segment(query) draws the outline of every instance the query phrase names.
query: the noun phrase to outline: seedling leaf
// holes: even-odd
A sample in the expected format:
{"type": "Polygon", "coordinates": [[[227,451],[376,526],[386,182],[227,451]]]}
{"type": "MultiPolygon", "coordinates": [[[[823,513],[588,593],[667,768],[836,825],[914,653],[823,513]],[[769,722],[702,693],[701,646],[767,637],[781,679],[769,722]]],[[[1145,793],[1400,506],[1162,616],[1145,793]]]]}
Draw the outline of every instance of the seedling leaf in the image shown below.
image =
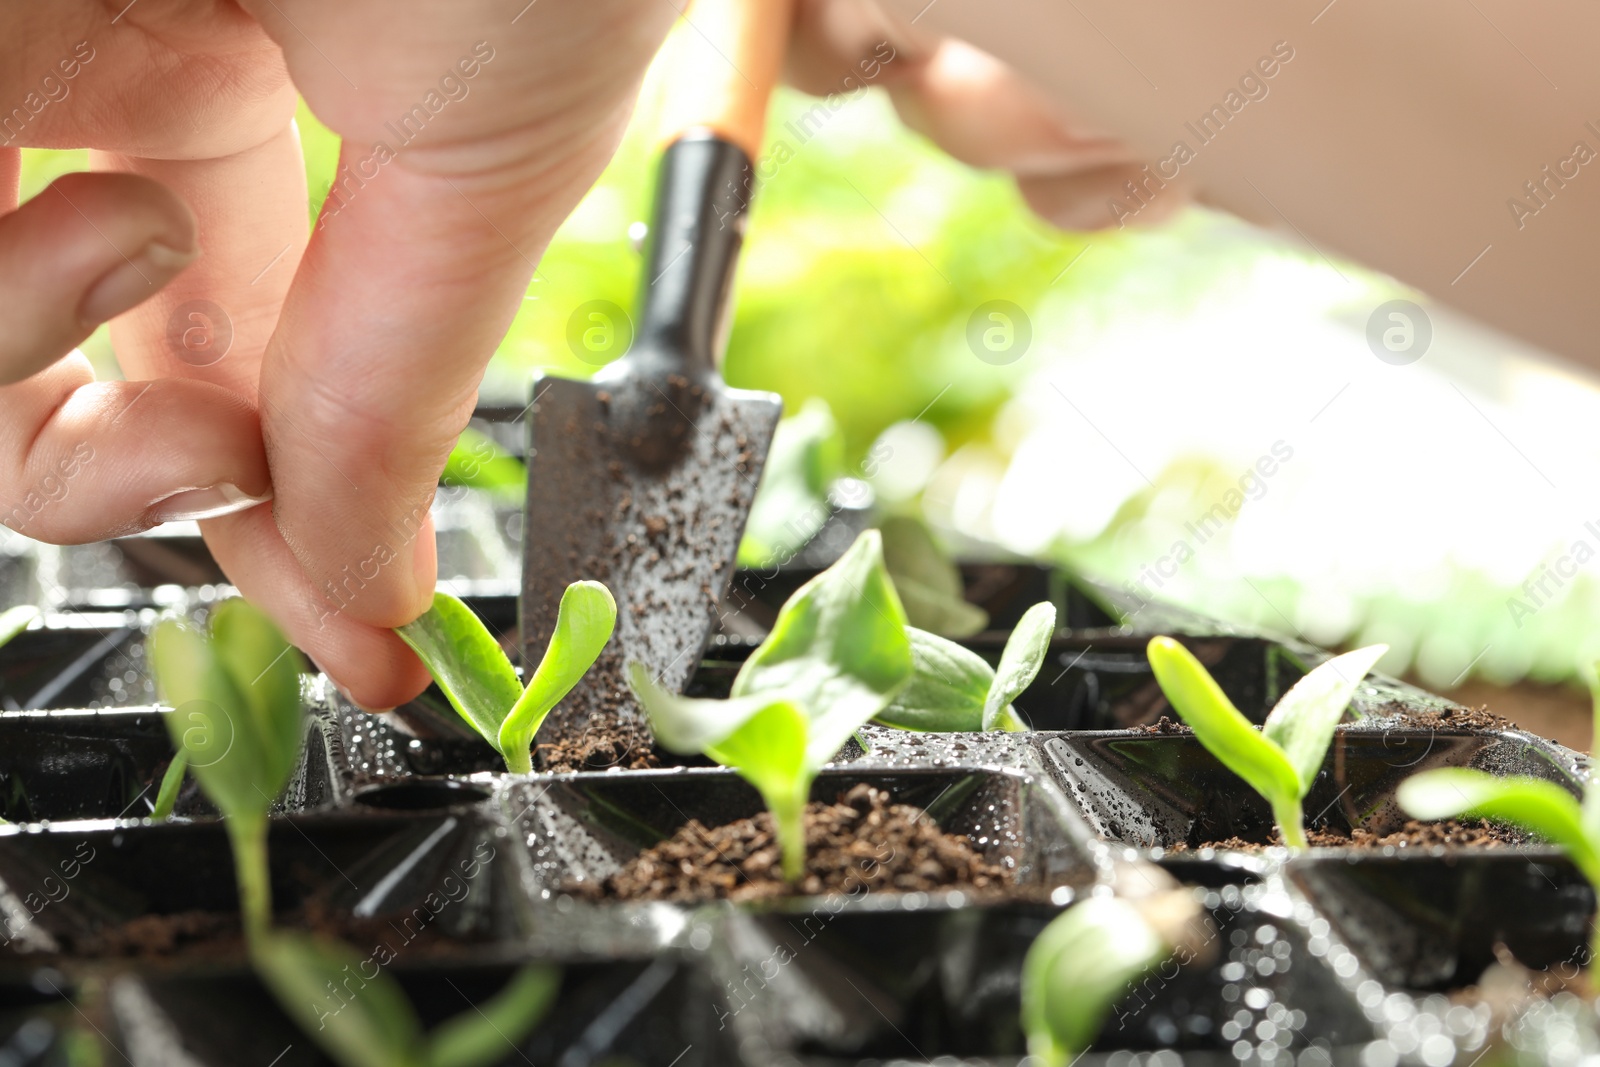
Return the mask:
{"type": "Polygon", "coordinates": [[[188,767],[188,758],[186,752],[180,750],[174,757],[163,776],[151,814],[151,819],[165,819],[170,818],[188,767]]]}
{"type": "Polygon", "coordinates": [[[652,730],[658,742],[670,751],[685,754],[698,754],[726,739],[775,699],[762,694],[744,698],[724,700],[684,697],[669,693],[652,680],[647,669],[639,662],[630,662],[628,668],[630,683],[648,714],[652,730]]]}
{"type": "Polygon", "coordinates": [[[749,514],[737,556],[741,567],[762,567],[793,554],[816,534],[831,513],[825,501],[833,483],[844,473],[844,437],[826,401],[813,396],[793,415],[780,421],[772,439],[760,483],[749,514]]]}
{"type": "Polygon", "coordinates": [[[1265,737],[1277,744],[1294,768],[1299,780],[1299,798],[1304,798],[1321,769],[1335,730],[1358,686],[1375,664],[1389,650],[1387,645],[1377,644],[1340,655],[1316,667],[1302,678],[1279,700],[1266,719],[1262,731],[1265,737]]]}
{"type": "Polygon", "coordinates": [[[915,627],[906,627],[913,664],[911,676],[886,708],[875,717],[876,722],[903,729],[934,732],[976,731],[983,729],[984,705],[995,679],[995,671],[980,656],[959,644],[915,627]]]}
{"type": "Polygon", "coordinates": [[[880,523],[885,563],[904,604],[908,619],[913,626],[947,637],[965,637],[982,631],[988,624],[988,614],[965,599],[963,581],[959,570],[944,551],[925,522],[911,515],[890,516],[880,523]]]}
{"type": "Polygon", "coordinates": [[[481,1067],[500,1062],[506,1057],[508,1044],[514,1048],[547,1012],[560,988],[561,976],[559,969],[534,963],[519,970],[504,989],[483,1004],[469,1008],[439,1025],[428,1037],[423,1060],[426,1067],[481,1067]]]}
{"type": "Polygon", "coordinates": [[[223,813],[233,852],[244,929],[251,940],[264,933],[272,913],[266,849],[267,813],[292,773],[303,737],[303,709],[298,685],[305,663],[266,617],[245,601],[235,599],[220,605],[213,613],[212,633],[205,635],[184,619],[168,619],[157,625],[149,641],[149,654],[158,690],[173,710],[165,716],[168,733],[202,788],[223,813]]]}
{"type": "Polygon", "coordinates": [[[397,629],[399,636],[418,654],[456,711],[498,750],[501,720],[522,695],[523,688],[514,668],[495,638],[471,609],[449,593],[435,592],[431,610],[413,622],[397,629]]]}
{"type": "Polygon", "coordinates": [[[547,715],[592,666],[611,635],[617,610],[610,592],[598,582],[582,581],[567,586],[560,605],[555,629],[541,662],[525,689],[499,643],[469,607],[448,593],[436,592],[430,612],[396,631],[419,655],[457,712],[502,755],[511,773],[529,773],[532,769],[530,749],[535,733],[547,715]]]}
{"type": "Polygon", "coordinates": [[[816,773],[866,721],[883,709],[910,675],[912,658],[904,614],[883,565],[878,531],[866,531],[837,563],[799,589],[784,605],[766,641],[753,652],[734,681],[728,701],[702,700],[676,696],[663,691],[637,662],[628,664],[629,679],[662,746],[677,752],[701,752],[737,770],[762,792],[777,825],[786,875],[793,880],[804,871],[803,807],[816,773]]]}
{"type": "Polygon", "coordinates": [[[367,961],[342,942],[277,931],[259,939],[252,949],[252,963],[283,1009],[299,1027],[344,1067],[421,1067],[422,1030],[414,1010],[395,980],[381,970],[368,981],[361,970],[367,961]],[[344,1000],[328,991],[343,989],[352,974],[361,984],[344,1000]]]}
{"type": "Polygon", "coordinates": [[[302,738],[303,713],[298,678],[305,663],[265,616],[244,600],[225,601],[214,613],[213,632],[207,636],[186,621],[170,619],[159,623],[150,637],[149,652],[159,692],[173,710],[165,719],[175,745],[188,759],[191,772],[225,815],[264,815],[285,785],[297,759],[302,738]]]}
{"type": "Polygon", "coordinates": [[[41,614],[39,608],[31,605],[18,605],[0,612],[0,646],[4,646],[22,632],[41,614]]]}
{"type": "Polygon", "coordinates": [[[1550,781],[1526,777],[1498,777],[1469,768],[1441,768],[1416,774],[1400,784],[1395,795],[1400,807],[1415,819],[1432,820],[1471,815],[1522,827],[1562,847],[1591,883],[1600,889],[1600,853],[1593,838],[1584,831],[1582,805],[1566,790],[1550,781]]]}
{"type": "Polygon", "coordinates": [[[1007,721],[1015,723],[1015,717],[1009,713],[1010,705],[1036,678],[1055,632],[1056,610],[1052,604],[1043,601],[1029,609],[1018,622],[1002,653],[1000,663],[987,693],[983,709],[982,728],[986,730],[995,729],[1007,721]]]}
{"type": "Polygon", "coordinates": [[[799,878],[804,866],[803,809],[815,771],[806,765],[810,723],[801,707],[780,696],[761,694],[727,700],[689,698],[670,694],[657,685],[643,666],[634,661],[628,668],[632,687],[646,711],[657,739],[668,750],[683,753],[701,753],[740,774],[757,789],[774,817],[783,851],[786,877],[799,878]]]}
{"type": "MultiPolygon", "coordinates": [[[[1586,680],[1591,694],[1592,712],[1591,763],[1595,762],[1600,750],[1600,663],[1594,663],[1588,671],[1586,680]]],[[[1585,788],[1582,803],[1584,829],[1590,840],[1600,841],[1600,788],[1595,787],[1592,780],[1585,788]]]]}
{"type": "Polygon", "coordinates": [[[1165,959],[1172,951],[1131,902],[1115,897],[1094,897],[1070,907],[1045,928],[1031,946],[1024,961],[1022,979],[1022,1020],[1031,1056],[1039,1058],[1047,1067],[1063,1067],[1090,1045],[1102,1027],[1106,1013],[1141,972],[1165,959]]]}
{"type": "Polygon", "coordinates": [[[1266,738],[1239,712],[1199,661],[1181,644],[1169,637],[1159,636],[1150,640],[1147,655],[1162,691],[1202,745],[1230,770],[1275,806],[1300,797],[1299,775],[1280,748],[1266,738]]]}
{"type": "Polygon", "coordinates": [[[306,667],[303,660],[267,616],[243,599],[236,598],[221,603],[214,611],[211,623],[213,649],[244,700],[248,714],[244,724],[257,734],[262,759],[263,790],[269,794],[268,801],[275,799],[287,783],[301,748],[303,724],[299,681],[306,667]]]}
{"type": "Polygon", "coordinates": [[[496,747],[510,760],[515,753],[528,754],[533,738],[549,711],[570,692],[594,663],[613,633],[616,616],[615,601],[607,588],[598,582],[580,581],[568,585],[560,602],[555,629],[541,662],[499,726],[496,747]]]}
{"type": "Polygon", "coordinates": [[[904,611],[883,564],[880,534],[868,529],[836,563],[800,588],[781,608],[769,636],[749,657],[731,686],[731,696],[781,695],[805,708],[810,720],[806,766],[816,769],[833,757],[854,731],[884,707],[910,675],[912,665],[904,611]]]}

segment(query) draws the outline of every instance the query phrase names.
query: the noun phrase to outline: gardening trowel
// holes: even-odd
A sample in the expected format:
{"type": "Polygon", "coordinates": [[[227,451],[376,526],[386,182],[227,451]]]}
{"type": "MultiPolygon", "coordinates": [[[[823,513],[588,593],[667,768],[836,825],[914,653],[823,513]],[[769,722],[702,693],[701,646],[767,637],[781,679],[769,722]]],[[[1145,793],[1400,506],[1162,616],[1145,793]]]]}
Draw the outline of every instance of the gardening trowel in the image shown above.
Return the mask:
{"type": "Polygon", "coordinates": [[[652,745],[644,719],[625,682],[624,664],[639,661],[671,692],[681,692],[699,663],[713,627],[719,600],[731,580],[737,550],[781,408],[777,395],[728,388],[717,370],[729,314],[729,294],[750,200],[767,102],[781,65],[793,0],[696,0],[688,14],[688,41],[711,46],[691,70],[683,67],[667,87],[674,132],[662,154],[631,350],[587,381],[536,376],[529,428],[529,481],[521,626],[526,663],[538,662],[553,631],[562,591],[571,580],[594,578],[610,588],[618,604],[617,632],[596,666],[551,715],[538,739],[562,748],[561,763],[629,764],[652,745]]]}

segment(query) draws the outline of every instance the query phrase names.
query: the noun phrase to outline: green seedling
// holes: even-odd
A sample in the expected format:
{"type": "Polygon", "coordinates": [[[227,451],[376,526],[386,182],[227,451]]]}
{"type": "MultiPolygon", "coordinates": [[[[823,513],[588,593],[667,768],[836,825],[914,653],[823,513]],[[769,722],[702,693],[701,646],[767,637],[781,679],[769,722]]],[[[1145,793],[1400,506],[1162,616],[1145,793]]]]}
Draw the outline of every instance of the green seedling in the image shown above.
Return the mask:
{"type": "Polygon", "coordinates": [[[968,637],[986,628],[989,622],[988,613],[965,599],[965,586],[959,569],[937,540],[926,522],[913,516],[897,515],[883,520],[879,525],[883,538],[885,562],[913,627],[950,638],[968,637]]]}
{"type": "Polygon", "coordinates": [[[179,751],[170,763],[159,786],[157,798],[151,813],[152,819],[166,819],[171,817],[178,796],[188,767],[188,759],[185,752],[179,751]]]}
{"type": "Polygon", "coordinates": [[[31,605],[19,605],[0,612],[0,647],[5,645],[25,630],[41,613],[39,608],[31,605]]]}
{"type": "MultiPolygon", "coordinates": [[[[1559,846],[1594,888],[1600,892],[1600,789],[1592,775],[1585,780],[1581,801],[1564,788],[1551,781],[1523,776],[1497,777],[1482,771],[1466,768],[1441,768],[1418,773],[1401,783],[1395,796],[1401,808],[1414,819],[1433,820],[1470,816],[1517,826],[1559,846]]],[[[1594,732],[1590,752],[1600,754],[1600,687],[1591,682],[1594,732]]],[[[1600,952],[1600,928],[1596,928],[1591,939],[1591,960],[1600,952]]]]}
{"type": "Polygon", "coordinates": [[[1172,951],[1145,919],[1133,903],[1113,896],[1084,900],[1054,919],[1033,942],[1023,964],[1022,1018],[1030,1055],[1049,1067],[1063,1067],[1087,1049],[1101,1029],[1107,1012],[1142,972],[1161,963],[1172,951]]]}
{"type": "Polygon", "coordinates": [[[467,427],[450,453],[439,481],[445,485],[470,487],[488,492],[501,505],[515,505],[524,502],[527,492],[527,470],[525,464],[501,447],[491,437],[467,427]]]}
{"type": "Polygon", "coordinates": [[[297,761],[304,734],[300,679],[306,664],[265,615],[242,599],[224,601],[213,611],[209,634],[181,619],[159,623],[149,641],[149,654],[158,691],[173,711],[166,716],[167,727],[180,756],[222,814],[232,846],[244,929],[251,939],[267,931],[272,908],[266,842],[269,809],[285,787],[297,761]]]}
{"type": "Polygon", "coordinates": [[[186,764],[222,813],[234,856],[243,925],[253,966],[291,1017],[343,1067],[480,1067],[503,1059],[507,1042],[520,1040],[545,1012],[559,985],[559,973],[543,964],[525,968],[492,1000],[467,1010],[426,1034],[398,983],[381,969],[366,977],[369,960],[339,942],[272,930],[267,842],[268,811],[292,774],[304,732],[300,680],[306,664],[268,619],[246,601],[234,599],[214,610],[209,635],[183,620],[162,621],[150,638],[150,655],[158,688],[173,710],[166,719],[178,753],[163,783],[156,810],[169,812],[186,764]],[[351,997],[329,1003],[328,990],[342,990],[351,997]]]}
{"type": "Polygon", "coordinates": [[[1031,1058],[1045,1067],[1067,1067],[1092,1044],[1112,1006],[1124,997],[1135,979],[1173,957],[1180,966],[1207,952],[1208,933],[1201,920],[1201,908],[1192,891],[1180,887],[1158,869],[1146,867],[1138,883],[1143,892],[1135,897],[1095,896],[1073,905],[1050,922],[1030,946],[1022,967],[1022,1022],[1031,1058]]]}
{"type": "Polygon", "coordinates": [[[771,812],[781,850],[784,876],[792,882],[802,877],[805,863],[804,810],[815,776],[859,727],[883,710],[912,673],[912,659],[904,612],[883,563],[879,533],[870,529],[832,566],[799,589],[780,610],[770,634],[743,665],[726,700],[684,698],[664,691],[641,664],[629,663],[629,676],[658,741],[672,752],[702,754],[738,772],[760,792],[771,812]]]}
{"type": "Polygon", "coordinates": [[[436,592],[431,609],[419,619],[395,631],[421,658],[456,711],[501,754],[510,773],[532,773],[531,743],[544,718],[589,670],[612,635],[617,609],[611,593],[600,582],[578,581],[568,586],[561,601],[554,633],[540,663],[525,687],[493,634],[462,601],[446,593],[436,592]]]}
{"type": "Polygon", "coordinates": [[[1388,648],[1378,644],[1340,655],[1313,669],[1291,688],[1271,711],[1260,731],[1240,713],[1200,662],[1179,642],[1164,636],[1151,639],[1147,654],[1158,683],[1172,706],[1206,749],[1268,802],[1284,843],[1295,850],[1307,847],[1302,803],[1322,765],[1336,727],[1361,681],[1388,648]]]}
{"type": "Polygon", "coordinates": [[[370,961],[340,942],[275,931],[262,938],[251,953],[256,970],[286,1012],[342,1067],[480,1067],[501,1062],[548,1011],[560,986],[560,971],[545,964],[522,967],[497,996],[467,1009],[427,1033],[398,982],[379,967],[367,978],[370,961]]]}
{"type": "Polygon", "coordinates": [[[813,396],[795,414],[782,420],[776,428],[738,552],[739,565],[749,568],[765,567],[792,556],[819,531],[832,512],[827,499],[832,486],[845,472],[843,434],[826,401],[813,396]]]}
{"type": "Polygon", "coordinates": [[[998,671],[968,648],[914,627],[907,627],[914,668],[909,681],[874,719],[880,724],[910,730],[940,732],[992,730],[1022,731],[1026,729],[1011,704],[1036,678],[1055,630],[1055,606],[1043,601],[1026,611],[1003,649],[998,671]]]}

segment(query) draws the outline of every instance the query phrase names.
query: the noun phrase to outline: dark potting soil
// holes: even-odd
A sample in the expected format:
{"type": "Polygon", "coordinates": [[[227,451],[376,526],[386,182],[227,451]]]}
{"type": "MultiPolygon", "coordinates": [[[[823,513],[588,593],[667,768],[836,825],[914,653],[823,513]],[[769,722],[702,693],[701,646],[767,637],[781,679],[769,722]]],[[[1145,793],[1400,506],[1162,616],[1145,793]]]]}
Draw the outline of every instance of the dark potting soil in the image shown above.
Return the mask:
{"type": "MultiPolygon", "coordinates": [[[[123,923],[103,926],[91,933],[72,938],[59,937],[62,956],[109,958],[158,958],[181,954],[187,958],[239,958],[246,952],[238,913],[191,911],[178,913],[141,915],[123,923]]],[[[275,926],[340,940],[364,952],[386,946],[389,955],[397,955],[400,949],[428,950],[461,943],[460,939],[443,936],[434,927],[419,921],[412,912],[358,918],[347,912],[331,910],[314,901],[308,901],[304,907],[275,919],[275,926]]]]}
{"type": "Polygon", "coordinates": [[[1497,731],[1518,728],[1512,721],[1491,712],[1484,706],[1476,708],[1454,707],[1444,707],[1435,713],[1418,711],[1398,702],[1391,702],[1380,707],[1379,712],[1380,717],[1394,716],[1401,727],[1425,729],[1467,729],[1497,731]]]}
{"type": "Polygon", "coordinates": [[[964,836],[944,832],[917,807],[891,803],[888,793],[860,783],[830,804],[812,802],[805,812],[807,863],[805,876],[793,886],[782,878],[780,852],[768,812],[710,829],[693,819],[669,839],[645,851],[603,882],[571,883],[570,892],[595,900],[660,900],[686,903],[721,898],[737,901],[763,900],[794,894],[932,891],[955,888],[999,894],[1015,884],[1007,871],[986,861],[964,836]]]}
{"type": "Polygon", "coordinates": [[[609,770],[613,768],[628,770],[643,770],[661,767],[665,762],[648,733],[640,724],[614,720],[602,723],[592,720],[584,730],[575,736],[558,737],[554,742],[536,744],[534,748],[535,765],[544,773],[559,773],[609,770]]]}
{"type": "MultiPolygon", "coordinates": [[[[1431,822],[1409,820],[1397,830],[1379,834],[1359,827],[1347,834],[1337,831],[1312,829],[1307,831],[1307,838],[1312,848],[1381,849],[1391,847],[1399,849],[1444,846],[1502,847],[1526,844],[1531,839],[1521,831],[1482,820],[1450,820],[1431,822]]],[[[1167,851],[1177,853],[1209,848],[1231,851],[1259,852],[1281,842],[1275,829],[1270,840],[1237,837],[1203,842],[1196,845],[1179,844],[1167,851]]]]}
{"type": "Polygon", "coordinates": [[[1131,727],[1129,732],[1137,734],[1153,736],[1160,735],[1175,735],[1192,733],[1189,727],[1182,723],[1171,719],[1167,716],[1163,715],[1154,723],[1131,727]]]}

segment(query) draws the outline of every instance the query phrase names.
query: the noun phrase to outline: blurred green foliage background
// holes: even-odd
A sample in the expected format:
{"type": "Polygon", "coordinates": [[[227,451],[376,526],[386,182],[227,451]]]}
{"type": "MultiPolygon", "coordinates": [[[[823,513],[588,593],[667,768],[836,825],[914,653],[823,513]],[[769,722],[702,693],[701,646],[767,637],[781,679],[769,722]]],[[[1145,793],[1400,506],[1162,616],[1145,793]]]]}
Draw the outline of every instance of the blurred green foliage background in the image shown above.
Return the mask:
{"type": "MultiPolygon", "coordinates": [[[[1539,487],[1505,441],[1537,450],[1485,400],[1475,412],[1442,388],[1424,391],[1426,364],[1404,381],[1365,350],[1359,331],[1374,303],[1405,292],[1391,281],[1197,211],[1158,233],[1062,234],[1030,215],[1008,178],[959,165],[898,124],[886,99],[872,91],[819,100],[784,90],[776,97],[768,134],[770,158],[748,232],[724,374],[735,385],[779,391],[791,412],[820,397],[843,432],[843,470],[869,476],[869,451],[890,444],[900,464],[894,479],[867,477],[880,497],[963,534],[1070,561],[1119,585],[1139,579],[1277,436],[1287,436],[1298,457],[1266,495],[1157,593],[1228,619],[1329,644],[1385,640],[1396,647],[1383,670],[1415,670],[1436,687],[1482,672],[1497,681],[1568,678],[1599,650],[1587,624],[1600,602],[1600,580],[1583,574],[1529,624],[1506,610],[1545,552],[1582,528],[1553,513],[1529,517],[1515,548],[1459,546],[1461,528],[1399,523],[1375,530],[1354,504],[1369,487],[1447,511],[1471,493],[1539,487]],[[1022,307],[1035,334],[1027,357],[1003,366],[976,357],[966,335],[976,308],[998,298],[1022,307]],[[1441,452],[1432,431],[1445,423],[1472,436],[1484,459],[1461,452],[1463,436],[1441,452]],[[1470,469],[1460,482],[1439,472],[1470,469]]],[[[524,404],[535,368],[581,377],[596,369],[568,350],[568,322],[580,305],[600,299],[631,309],[642,263],[628,229],[645,218],[654,175],[654,134],[646,107],[603,177],[555,237],[483,384],[486,402],[524,404]]],[[[299,118],[314,220],[335,172],[339,141],[303,107],[299,118]]],[[[87,163],[85,153],[26,151],[22,196],[87,163]]],[[[84,346],[103,374],[116,374],[103,329],[84,346]]],[[[1497,515],[1525,514],[1502,500],[1497,515]]]]}

